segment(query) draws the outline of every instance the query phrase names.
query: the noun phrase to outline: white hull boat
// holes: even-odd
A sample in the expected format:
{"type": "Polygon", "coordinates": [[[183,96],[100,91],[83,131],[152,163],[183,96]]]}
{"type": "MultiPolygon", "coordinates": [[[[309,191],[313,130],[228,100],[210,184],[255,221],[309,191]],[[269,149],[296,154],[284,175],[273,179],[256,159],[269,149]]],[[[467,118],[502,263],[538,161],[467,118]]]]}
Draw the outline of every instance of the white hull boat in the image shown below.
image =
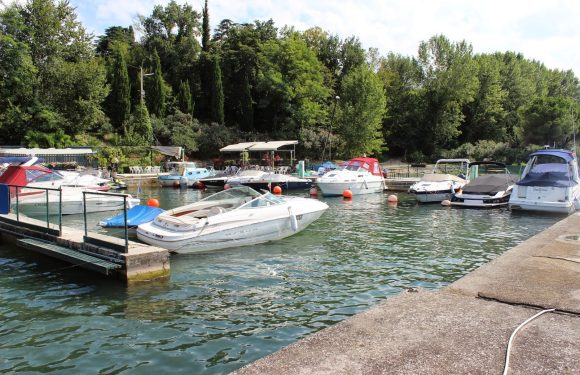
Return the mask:
{"type": "Polygon", "coordinates": [[[356,158],[348,161],[343,164],[337,169],[326,173],[316,180],[316,184],[319,188],[324,196],[342,196],[345,190],[350,190],[353,195],[357,195],[382,192],[386,189],[385,181],[379,166],[378,160],[373,158],[356,158]]]}
{"type": "Polygon", "coordinates": [[[465,185],[459,192],[453,193],[450,201],[443,201],[442,204],[448,203],[452,206],[472,208],[494,208],[507,206],[513,187],[518,180],[517,176],[511,175],[503,163],[493,162],[474,162],[469,165],[470,182],[465,185]],[[487,174],[479,175],[483,170],[487,170],[487,174]]]}
{"type": "Polygon", "coordinates": [[[325,203],[310,198],[279,196],[275,196],[270,193],[261,194],[248,187],[242,186],[222,191],[195,203],[173,209],[157,216],[153,222],[138,225],[137,236],[139,240],[152,245],[164,248],[177,253],[199,253],[239,246],[253,245],[281,239],[298,233],[320,217],[328,207],[325,203]]]}
{"type": "Polygon", "coordinates": [[[457,192],[469,181],[466,178],[469,159],[441,159],[436,162],[432,172],[424,175],[419,182],[412,185],[409,189],[409,193],[415,196],[416,200],[422,203],[429,203],[440,202],[444,200],[450,200],[452,193],[457,192]]]}
{"type": "MultiPolygon", "coordinates": [[[[123,209],[123,197],[106,195],[86,194],[86,203],[83,203],[83,191],[94,192],[94,190],[80,188],[66,187],[61,187],[62,191],[62,203],[61,205],[58,191],[48,191],[48,211],[49,215],[58,215],[60,206],[62,215],[78,214],[82,214],[86,208],[87,213],[110,211],[119,210],[123,209]]],[[[13,197],[12,202],[12,208],[28,216],[42,216],[47,214],[47,196],[45,192],[35,189],[24,189],[19,194],[18,203],[13,197]]],[[[126,207],[129,209],[139,204],[140,200],[129,195],[126,199],[126,207]]]]}
{"type": "Polygon", "coordinates": [[[194,162],[172,162],[167,164],[170,171],[168,175],[159,175],[158,180],[161,187],[192,187],[200,179],[208,177],[214,174],[213,168],[205,168],[197,167],[194,162]]]}
{"type": "Polygon", "coordinates": [[[509,201],[509,207],[513,210],[532,211],[563,214],[571,214],[580,208],[580,179],[578,173],[578,164],[575,155],[566,150],[554,150],[547,149],[532,153],[522,175],[522,179],[515,185],[509,201]]]}

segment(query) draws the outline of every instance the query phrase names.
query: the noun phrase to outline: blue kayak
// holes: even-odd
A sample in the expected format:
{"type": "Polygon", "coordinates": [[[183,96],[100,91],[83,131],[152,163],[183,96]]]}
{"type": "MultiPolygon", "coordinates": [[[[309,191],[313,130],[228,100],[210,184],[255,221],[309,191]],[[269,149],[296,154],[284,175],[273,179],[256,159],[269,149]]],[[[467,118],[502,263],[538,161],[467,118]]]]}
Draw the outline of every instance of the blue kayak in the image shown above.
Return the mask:
{"type": "MultiPolygon", "coordinates": [[[[136,227],[137,225],[152,221],[161,213],[166,211],[160,208],[142,205],[138,205],[133,207],[127,211],[127,227],[136,227]]],[[[121,214],[99,222],[99,225],[103,227],[124,227],[124,215],[122,212],[121,214]]]]}

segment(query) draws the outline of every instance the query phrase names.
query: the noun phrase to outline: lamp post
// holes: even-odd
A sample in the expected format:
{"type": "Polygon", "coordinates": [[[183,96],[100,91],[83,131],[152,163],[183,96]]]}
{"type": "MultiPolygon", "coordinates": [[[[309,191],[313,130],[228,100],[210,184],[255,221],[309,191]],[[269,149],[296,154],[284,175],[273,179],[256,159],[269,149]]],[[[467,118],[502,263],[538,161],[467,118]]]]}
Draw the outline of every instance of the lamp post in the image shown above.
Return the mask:
{"type": "Polygon", "coordinates": [[[331,117],[330,123],[329,138],[329,160],[332,161],[332,125],[336,109],[337,104],[340,99],[339,95],[335,96],[335,99],[333,111],[331,117]]]}
{"type": "Polygon", "coordinates": [[[140,70],[140,103],[143,104],[143,101],[145,96],[145,92],[143,86],[144,75],[145,76],[151,76],[155,74],[156,73],[148,73],[144,74],[143,72],[143,68],[141,65],[140,70]]]}

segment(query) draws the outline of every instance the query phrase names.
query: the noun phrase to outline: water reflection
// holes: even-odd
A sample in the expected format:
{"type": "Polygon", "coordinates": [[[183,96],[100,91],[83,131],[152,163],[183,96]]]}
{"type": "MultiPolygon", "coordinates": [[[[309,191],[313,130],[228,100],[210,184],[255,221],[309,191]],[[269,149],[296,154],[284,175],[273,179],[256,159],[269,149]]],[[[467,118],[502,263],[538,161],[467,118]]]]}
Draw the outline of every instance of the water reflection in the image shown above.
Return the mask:
{"type": "MultiPolygon", "coordinates": [[[[174,255],[171,259],[172,277],[164,282],[139,284],[126,288],[77,269],[6,246],[0,247],[0,357],[0,371],[119,373],[167,372],[178,373],[226,373],[278,349],[308,334],[333,324],[409,287],[441,288],[559,219],[551,217],[513,215],[507,210],[465,210],[444,208],[438,205],[417,205],[410,196],[400,194],[397,206],[388,206],[386,194],[373,194],[346,201],[341,198],[321,198],[331,206],[321,219],[302,232],[277,242],[198,255],[174,255]]],[[[158,199],[164,209],[198,200],[206,194],[195,190],[145,189],[141,197],[158,199]]],[[[83,226],[82,218],[66,217],[66,225],[83,226]]],[[[96,221],[112,214],[92,214],[96,221]]],[[[92,224],[88,230],[101,230],[92,224]]]]}

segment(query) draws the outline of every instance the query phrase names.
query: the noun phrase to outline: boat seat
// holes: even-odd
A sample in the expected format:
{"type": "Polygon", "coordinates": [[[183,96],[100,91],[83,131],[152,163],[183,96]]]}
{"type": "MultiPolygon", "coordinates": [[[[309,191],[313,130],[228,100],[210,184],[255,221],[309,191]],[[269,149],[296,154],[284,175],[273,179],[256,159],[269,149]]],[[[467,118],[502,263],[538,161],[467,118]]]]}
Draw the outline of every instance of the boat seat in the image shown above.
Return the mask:
{"type": "Polygon", "coordinates": [[[210,208],[208,214],[207,212],[207,217],[213,216],[226,212],[227,210],[226,208],[219,206],[215,206],[210,208]]]}

